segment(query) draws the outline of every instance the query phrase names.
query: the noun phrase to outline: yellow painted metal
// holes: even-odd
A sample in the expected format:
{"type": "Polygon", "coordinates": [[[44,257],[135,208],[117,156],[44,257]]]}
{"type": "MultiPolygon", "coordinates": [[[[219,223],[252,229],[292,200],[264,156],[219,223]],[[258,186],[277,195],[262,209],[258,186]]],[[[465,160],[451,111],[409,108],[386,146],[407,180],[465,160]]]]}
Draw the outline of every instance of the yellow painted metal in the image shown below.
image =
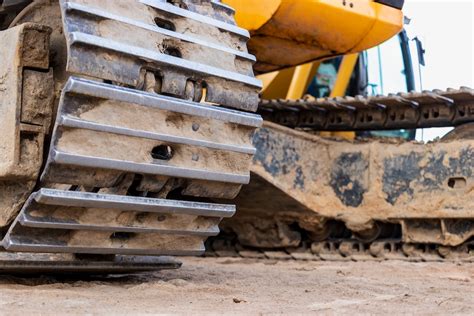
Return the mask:
{"type": "MultiPolygon", "coordinates": [[[[262,94],[262,99],[287,99],[294,100],[302,98],[307,91],[309,85],[317,72],[320,62],[314,62],[303,65],[269,73],[258,76],[259,79],[262,80],[264,87],[262,94]]],[[[331,93],[331,97],[344,96],[350,81],[351,76],[357,61],[358,54],[345,55],[339,68],[338,75],[333,89],[331,93]]],[[[356,136],[354,132],[321,132],[320,135],[324,137],[338,137],[350,140],[354,140],[356,136]]]]}
{"type": "Polygon", "coordinates": [[[263,82],[262,99],[289,99],[294,100],[302,98],[307,91],[312,79],[313,79],[317,72],[320,62],[314,62],[282,70],[264,74],[257,77],[259,79],[263,82]]]}
{"type": "MultiPolygon", "coordinates": [[[[339,69],[337,78],[334,86],[330,96],[333,97],[340,97],[345,96],[348,87],[350,83],[351,76],[353,72],[359,56],[359,54],[350,54],[344,56],[339,69]]],[[[326,135],[321,134],[321,136],[326,137],[330,136],[335,137],[340,137],[349,140],[354,140],[356,136],[355,132],[326,132],[326,135]]]]}
{"type": "Polygon", "coordinates": [[[257,30],[270,20],[277,10],[281,4],[281,0],[224,0],[223,2],[229,5],[235,9],[236,13],[235,18],[238,25],[250,31],[257,30]]]}
{"type": "Polygon", "coordinates": [[[263,84],[262,97],[264,99],[285,99],[288,93],[289,85],[290,87],[295,71],[296,67],[292,67],[285,69],[281,70],[272,72],[257,76],[258,79],[262,80],[263,84]]]}
{"type": "Polygon", "coordinates": [[[284,28],[297,39],[307,43],[318,43],[338,53],[358,52],[375,46],[387,40],[399,32],[403,26],[403,13],[399,10],[377,3],[372,0],[350,0],[344,1],[332,0],[222,0],[236,10],[236,20],[239,25],[252,31],[257,30],[267,22],[275,22],[280,24],[280,28],[284,28]]]}
{"type": "Polygon", "coordinates": [[[249,42],[249,50],[257,56],[258,61],[254,68],[260,73],[269,72],[335,56],[360,52],[378,45],[396,35],[403,28],[403,14],[400,10],[377,3],[371,0],[228,0],[222,1],[234,7],[239,25],[252,31],[253,38],[249,42]]]}
{"type": "MultiPolygon", "coordinates": [[[[345,1],[323,0],[222,0],[236,9],[236,20],[239,25],[249,30],[255,35],[249,43],[249,47],[261,64],[256,63],[256,70],[264,74],[258,77],[264,82],[263,98],[268,99],[280,98],[297,99],[303,96],[316,72],[320,61],[332,56],[345,55],[339,70],[336,82],[331,93],[331,97],[344,96],[348,86],[359,52],[376,46],[396,35],[403,28],[403,13],[399,10],[377,3],[372,0],[349,0],[345,1]],[[279,68],[286,68],[280,71],[268,72],[279,68]]],[[[351,132],[339,132],[326,135],[354,139],[355,134],[351,132]]]]}
{"type": "Polygon", "coordinates": [[[355,132],[347,131],[348,132],[341,131],[343,132],[322,132],[321,131],[320,136],[325,137],[336,137],[345,139],[351,141],[355,140],[356,135],[355,132]]]}
{"type": "Polygon", "coordinates": [[[377,46],[396,35],[402,30],[404,18],[402,11],[374,2],[372,5],[375,13],[375,19],[372,28],[358,45],[352,48],[351,52],[359,52],[377,46]]]}
{"type": "Polygon", "coordinates": [[[312,79],[313,79],[317,72],[320,62],[314,62],[301,65],[296,67],[285,99],[296,100],[302,98],[307,91],[312,79]]]}
{"type": "Polygon", "coordinates": [[[358,59],[359,54],[350,54],[344,56],[338,71],[338,75],[334,86],[331,92],[331,97],[339,97],[345,95],[350,82],[351,76],[353,72],[358,59]]]}

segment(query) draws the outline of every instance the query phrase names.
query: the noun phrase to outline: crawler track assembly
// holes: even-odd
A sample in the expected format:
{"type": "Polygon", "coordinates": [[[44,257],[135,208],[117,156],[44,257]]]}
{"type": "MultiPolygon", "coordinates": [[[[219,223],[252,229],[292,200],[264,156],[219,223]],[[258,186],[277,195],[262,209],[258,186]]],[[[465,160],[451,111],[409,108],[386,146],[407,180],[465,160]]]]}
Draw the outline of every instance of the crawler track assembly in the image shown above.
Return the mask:
{"type": "Polygon", "coordinates": [[[17,1],[3,0],[0,4],[0,14],[5,30],[0,33],[2,44],[0,71],[0,95],[2,99],[0,124],[5,140],[0,147],[0,154],[5,158],[0,165],[0,225],[2,233],[0,272],[44,271],[59,270],[76,271],[124,272],[177,267],[175,263],[159,256],[198,255],[204,252],[204,240],[219,233],[218,225],[221,219],[235,214],[235,205],[212,203],[211,198],[232,199],[249,180],[249,167],[255,151],[250,136],[261,123],[261,117],[253,113],[257,108],[260,82],[254,78],[252,67],[255,58],[246,51],[248,32],[235,26],[232,9],[216,1],[102,0],[17,1]]]}
{"type": "Polygon", "coordinates": [[[237,216],[222,223],[224,233],[209,242],[209,255],[304,260],[385,260],[432,261],[455,260],[472,262],[474,254],[474,195],[474,90],[464,88],[408,93],[387,96],[316,99],[309,97],[298,101],[278,100],[263,100],[259,110],[266,122],[253,138],[257,149],[252,168],[252,179],[236,200],[239,210],[237,216]],[[315,135],[319,131],[359,131],[442,127],[456,127],[453,131],[442,139],[427,144],[391,139],[358,139],[353,142],[322,138],[315,135]]]}

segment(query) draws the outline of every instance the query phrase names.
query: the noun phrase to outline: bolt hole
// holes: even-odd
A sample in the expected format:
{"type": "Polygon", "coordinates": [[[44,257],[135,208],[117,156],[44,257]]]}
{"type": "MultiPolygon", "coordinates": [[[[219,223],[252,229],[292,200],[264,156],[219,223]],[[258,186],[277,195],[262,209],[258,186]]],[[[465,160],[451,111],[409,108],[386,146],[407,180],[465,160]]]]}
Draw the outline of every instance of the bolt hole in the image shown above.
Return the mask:
{"type": "Polygon", "coordinates": [[[167,145],[161,145],[154,147],[151,152],[151,155],[153,159],[162,160],[168,161],[172,159],[173,155],[173,151],[171,147],[167,145]]]}
{"type": "Polygon", "coordinates": [[[466,179],[462,177],[458,177],[454,178],[450,178],[448,181],[448,186],[453,189],[461,189],[466,187],[467,183],[466,179]]]}
{"type": "Polygon", "coordinates": [[[136,236],[136,234],[127,232],[114,232],[110,237],[111,240],[123,241],[127,241],[127,240],[131,239],[136,236]]]}
{"type": "Polygon", "coordinates": [[[162,19],[158,17],[157,16],[154,20],[155,24],[159,27],[164,29],[172,31],[176,31],[176,27],[175,26],[172,22],[162,19]]]}
{"type": "Polygon", "coordinates": [[[182,55],[179,49],[173,47],[169,47],[165,49],[164,54],[179,58],[182,58],[182,55]]]}
{"type": "Polygon", "coordinates": [[[143,213],[144,212],[140,213],[137,213],[135,216],[136,221],[140,223],[144,223],[146,220],[148,216],[148,213],[143,213]]]}

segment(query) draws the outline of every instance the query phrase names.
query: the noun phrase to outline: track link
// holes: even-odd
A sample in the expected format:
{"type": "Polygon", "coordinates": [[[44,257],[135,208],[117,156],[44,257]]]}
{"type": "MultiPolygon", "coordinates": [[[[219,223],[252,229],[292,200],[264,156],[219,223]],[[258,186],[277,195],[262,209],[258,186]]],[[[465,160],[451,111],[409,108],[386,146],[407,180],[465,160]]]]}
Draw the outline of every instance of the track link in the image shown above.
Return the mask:
{"type": "MultiPolygon", "coordinates": [[[[258,154],[252,170],[267,181],[258,180],[260,193],[255,193],[256,187],[245,191],[239,198],[248,218],[226,222],[225,226],[244,244],[254,246],[254,248],[245,247],[232,238],[226,238],[226,234],[221,235],[209,246],[211,250],[207,255],[283,260],[370,261],[376,260],[433,261],[455,261],[474,262],[472,236],[472,217],[468,207],[462,219],[456,219],[457,213],[442,216],[438,219],[431,217],[436,210],[430,213],[412,209],[403,221],[397,238],[381,239],[375,234],[375,241],[363,242],[359,232],[351,233],[352,238],[330,238],[321,242],[311,242],[320,238],[300,242],[300,238],[308,233],[300,227],[315,228],[318,214],[322,215],[325,205],[319,205],[310,210],[303,207],[290,198],[310,206],[316,192],[332,192],[331,188],[325,191],[325,179],[335,175],[334,186],[337,190],[342,187],[351,190],[369,168],[363,165],[361,174],[357,174],[356,156],[363,152],[363,144],[372,144],[370,153],[383,153],[390,145],[377,146],[377,141],[361,140],[361,144],[354,146],[353,156],[347,155],[341,168],[334,167],[333,163],[324,158],[326,145],[335,150],[327,156],[337,161],[339,153],[335,148],[338,142],[322,141],[324,145],[315,149],[320,139],[299,146],[299,140],[312,138],[309,134],[294,131],[268,123],[257,133],[263,136],[257,140],[258,154]],[[288,214],[287,224],[277,220],[280,211],[288,214]],[[328,175],[314,166],[323,166],[335,171],[328,175]],[[298,248],[286,248],[278,244],[294,243],[298,248]],[[272,203],[258,195],[274,196],[272,203]],[[290,200],[278,199],[283,191],[290,200]],[[255,206],[250,206],[246,199],[254,200],[255,206]],[[270,186],[272,190],[266,191],[263,184],[270,186]],[[271,219],[265,219],[265,215],[271,214],[271,219]],[[312,217],[315,223],[306,223],[312,217]]],[[[457,89],[404,93],[386,96],[314,99],[310,97],[295,101],[287,100],[262,100],[259,110],[265,120],[291,128],[307,131],[358,131],[460,126],[438,144],[439,149],[448,142],[463,141],[470,148],[469,142],[472,138],[472,123],[474,119],[474,90],[464,87],[457,89]]],[[[451,189],[444,190],[447,197],[457,195],[456,190],[470,184],[472,154],[469,154],[445,185],[451,189]],[[456,178],[461,172],[469,177],[456,178]]],[[[407,173],[406,180],[400,180],[405,168],[414,168],[415,162],[402,166],[394,167],[390,175],[383,178],[396,184],[384,193],[390,195],[395,189],[401,194],[415,188],[401,189],[396,186],[404,181],[411,183],[416,177],[414,173],[407,173]]],[[[335,210],[332,215],[323,214],[328,221],[349,215],[338,204],[320,197],[335,210]]],[[[377,159],[376,167],[369,170],[371,175],[381,168],[391,168],[397,164],[383,164],[383,159],[377,159]]],[[[434,159],[429,158],[423,168],[428,172],[433,168],[437,172],[443,168],[433,166],[434,159]]],[[[427,188],[412,195],[409,201],[415,200],[431,189],[427,188]]],[[[463,148],[460,144],[444,152],[450,154],[463,148]]],[[[351,152],[351,144],[343,144],[341,152],[351,152]]],[[[387,208],[379,204],[380,212],[388,213],[387,208]]],[[[415,155],[415,147],[410,150],[406,150],[406,154],[415,155]]],[[[351,215],[364,214],[364,209],[351,215]]],[[[402,146],[402,142],[394,142],[394,146],[402,146]]],[[[364,204],[350,206],[362,208],[364,204]]]]}
{"type": "Polygon", "coordinates": [[[393,94],[388,96],[327,98],[317,99],[310,96],[300,100],[262,100],[259,111],[265,119],[290,128],[300,128],[321,131],[354,131],[408,129],[457,126],[474,121],[474,90],[466,87],[458,89],[449,89],[445,91],[438,90],[430,91],[393,94]]]}
{"type": "Polygon", "coordinates": [[[351,239],[345,239],[329,240],[322,242],[316,242],[305,244],[301,247],[284,249],[258,249],[245,247],[228,239],[223,239],[219,237],[209,242],[205,256],[210,257],[225,257],[234,258],[239,257],[244,258],[278,260],[317,261],[376,261],[397,260],[411,262],[474,262],[474,244],[471,242],[458,247],[454,248],[425,244],[406,244],[397,239],[386,239],[380,240],[370,243],[366,243],[351,239]]]}

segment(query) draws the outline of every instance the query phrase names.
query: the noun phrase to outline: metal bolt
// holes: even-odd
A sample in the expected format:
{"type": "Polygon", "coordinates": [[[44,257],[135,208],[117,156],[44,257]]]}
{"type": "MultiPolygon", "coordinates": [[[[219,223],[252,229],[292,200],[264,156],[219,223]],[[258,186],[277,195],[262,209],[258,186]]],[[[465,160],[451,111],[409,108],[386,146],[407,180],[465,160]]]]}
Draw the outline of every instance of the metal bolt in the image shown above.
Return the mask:
{"type": "Polygon", "coordinates": [[[197,132],[199,130],[200,126],[198,123],[193,123],[192,128],[193,131],[197,132]]]}

